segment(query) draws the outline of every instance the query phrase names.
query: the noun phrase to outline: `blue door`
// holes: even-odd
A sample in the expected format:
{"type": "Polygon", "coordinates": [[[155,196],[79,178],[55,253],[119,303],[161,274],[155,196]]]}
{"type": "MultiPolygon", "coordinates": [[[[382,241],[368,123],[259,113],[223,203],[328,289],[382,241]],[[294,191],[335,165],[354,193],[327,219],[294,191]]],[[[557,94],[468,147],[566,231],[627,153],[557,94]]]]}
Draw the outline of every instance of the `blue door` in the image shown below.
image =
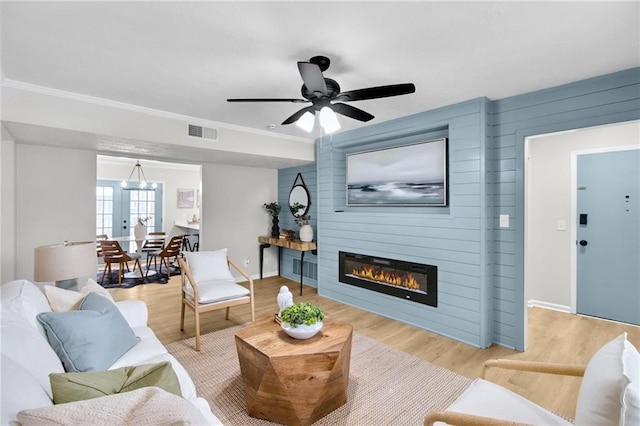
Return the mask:
{"type": "Polygon", "coordinates": [[[577,253],[577,313],[633,324],[640,325],[640,150],[635,150],[579,155],[577,159],[577,210],[578,217],[576,249],[577,253]]]}
{"type": "MultiPolygon", "coordinates": [[[[133,235],[133,230],[138,218],[151,218],[147,223],[147,231],[162,230],[162,212],[163,184],[157,183],[155,189],[151,190],[122,189],[119,181],[105,180],[97,180],[96,189],[97,214],[96,227],[96,234],[106,234],[109,238],[133,235]]],[[[121,244],[125,250],[135,250],[135,243],[122,242],[121,244]]]]}

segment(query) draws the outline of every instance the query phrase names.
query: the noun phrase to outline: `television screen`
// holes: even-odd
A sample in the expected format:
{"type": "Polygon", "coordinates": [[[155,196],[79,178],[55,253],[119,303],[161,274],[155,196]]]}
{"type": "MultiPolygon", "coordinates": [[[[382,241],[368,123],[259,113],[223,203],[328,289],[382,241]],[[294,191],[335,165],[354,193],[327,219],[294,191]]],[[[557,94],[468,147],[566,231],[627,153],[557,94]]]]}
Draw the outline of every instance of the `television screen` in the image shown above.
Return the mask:
{"type": "Polygon", "coordinates": [[[447,206],[447,138],[425,142],[357,153],[347,154],[347,206],[447,206]]]}

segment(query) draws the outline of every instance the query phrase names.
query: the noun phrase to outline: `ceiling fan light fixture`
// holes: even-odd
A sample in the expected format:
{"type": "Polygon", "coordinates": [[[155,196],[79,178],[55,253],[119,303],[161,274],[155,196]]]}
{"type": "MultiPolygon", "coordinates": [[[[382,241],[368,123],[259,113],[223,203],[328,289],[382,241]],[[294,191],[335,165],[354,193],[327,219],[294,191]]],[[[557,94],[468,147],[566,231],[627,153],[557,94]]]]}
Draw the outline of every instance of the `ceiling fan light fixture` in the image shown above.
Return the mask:
{"type": "Polygon", "coordinates": [[[319,121],[322,127],[326,133],[332,133],[340,129],[341,127],[336,115],[332,109],[325,106],[320,110],[319,117],[319,121]]]}
{"type": "Polygon", "coordinates": [[[307,111],[296,121],[296,125],[307,132],[311,132],[313,129],[315,121],[315,115],[307,111]]]}

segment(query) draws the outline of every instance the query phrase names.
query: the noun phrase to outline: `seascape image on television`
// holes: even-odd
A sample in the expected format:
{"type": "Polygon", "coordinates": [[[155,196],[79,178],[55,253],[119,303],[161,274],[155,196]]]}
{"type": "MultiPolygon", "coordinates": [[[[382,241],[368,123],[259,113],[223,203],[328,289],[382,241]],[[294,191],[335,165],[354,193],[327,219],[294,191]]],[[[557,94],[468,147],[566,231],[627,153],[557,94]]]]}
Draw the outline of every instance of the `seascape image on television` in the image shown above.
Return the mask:
{"type": "Polygon", "coordinates": [[[443,206],[447,204],[446,171],[446,138],[434,141],[392,148],[347,155],[347,205],[353,206],[362,205],[393,205],[416,206],[426,205],[437,206],[443,206]]]}

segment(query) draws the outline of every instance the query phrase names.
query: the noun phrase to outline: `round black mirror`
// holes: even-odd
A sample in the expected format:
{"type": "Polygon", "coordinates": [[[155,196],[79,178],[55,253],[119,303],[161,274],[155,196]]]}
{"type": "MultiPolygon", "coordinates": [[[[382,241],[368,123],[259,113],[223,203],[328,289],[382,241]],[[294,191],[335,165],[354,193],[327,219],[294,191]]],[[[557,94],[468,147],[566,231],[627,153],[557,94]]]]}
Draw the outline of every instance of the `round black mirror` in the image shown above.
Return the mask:
{"type": "Polygon", "coordinates": [[[299,172],[290,191],[288,203],[292,214],[296,217],[300,217],[305,215],[308,213],[310,205],[310,195],[300,173],[299,172]]]}

